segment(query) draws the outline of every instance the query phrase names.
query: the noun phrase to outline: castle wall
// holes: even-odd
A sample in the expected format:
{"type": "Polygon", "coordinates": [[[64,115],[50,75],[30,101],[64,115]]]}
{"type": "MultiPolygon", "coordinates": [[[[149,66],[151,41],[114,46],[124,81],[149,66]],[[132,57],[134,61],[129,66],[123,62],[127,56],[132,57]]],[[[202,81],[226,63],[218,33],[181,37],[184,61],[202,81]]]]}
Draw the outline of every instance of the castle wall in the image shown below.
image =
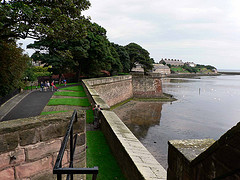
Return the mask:
{"type": "MultiPolygon", "coordinates": [[[[56,179],[56,175],[52,173],[56,158],[61,146],[62,141],[65,134],[71,117],[73,112],[67,112],[65,113],[33,117],[1,122],[0,131],[0,179],[13,180],[25,180],[56,179]]],[[[86,153],[85,116],[84,112],[78,110],[78,121],[74,123],[74,132],[78,134],[77,146],[75,152],[75,159],[74,164],[77,166],[85,167],[86,163],[86,153]]],[[[66,149],[62,162],[63,166],[67,166],[69,162],[70,150],[66,149]]]]}

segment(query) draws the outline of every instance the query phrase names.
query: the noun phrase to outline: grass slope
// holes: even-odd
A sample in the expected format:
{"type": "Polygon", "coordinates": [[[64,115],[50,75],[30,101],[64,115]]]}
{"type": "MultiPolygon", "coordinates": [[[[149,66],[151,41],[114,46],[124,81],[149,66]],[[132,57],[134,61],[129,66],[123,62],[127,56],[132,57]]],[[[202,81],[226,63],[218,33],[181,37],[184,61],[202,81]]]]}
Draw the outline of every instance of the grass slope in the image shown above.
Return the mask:
{"type": "Polygon", "coordinates": [[[89,109],[91,110],[86,110],[86,123],[91,124],[89,123],[93,123],[94,119],[93,110],[89,109]]]}
{"type": "Polygon", "coordinates": [[[50,99],[48,103],[49,106],[62,105],[77,106],[81,106],[85,107],[90,106],[90,104],[88,100],[89,99],[82,99],[66,98],[59,98],[55,99],[50,99]]]}
{"type": "Polygon", "coordinates": [[[74,87],[70,87],[62,88],[62,90],[66,90],[77,91],[84,91],[84,88],[81,86],[72,86],[74,87]]]}
{"type": "Polygon", "coordinates": [[[62,111],[53,111],[45,112],[41,112],[40,116],[41,115],[45,115],[58,113],[65,112],[69,111],[68,110],[64,110],[62,111]]]}
{"type": "MultiPolygon", "coordinates": [[[[116,179],[121,180],[125,180],[125,178],[121,171],[121,170],[115,159],[112,154],[104,136],[102,132],[100,131],[87,131],[87,147],[88,145],[87,154],[87,167],[91,167],[98,166],[99,168],[99,172],[97,178],[99,180],[112,180],[116,179]]],[[[92,176],[93,175],[87,175],[87,180],[91,180],[92,176]]]]}
{"type": "Polygon", "coordinates": [[[80,97],[86,97],[86,93],[83,91],[78,91],[74,92],[68,91],[60,91],[62,92],[58,91],[54,93],[54,95],[59,96],[65,96],[80,97]]]}

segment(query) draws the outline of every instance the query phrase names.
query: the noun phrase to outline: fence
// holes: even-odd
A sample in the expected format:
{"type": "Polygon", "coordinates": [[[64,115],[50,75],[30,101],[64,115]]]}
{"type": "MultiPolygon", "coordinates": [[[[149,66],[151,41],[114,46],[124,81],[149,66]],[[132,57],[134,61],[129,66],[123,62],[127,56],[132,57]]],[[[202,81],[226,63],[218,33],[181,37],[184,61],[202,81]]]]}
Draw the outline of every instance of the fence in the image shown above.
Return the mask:
{"type": "Polygon", "coordinates": [[[73,165],[73,158],[75,150],[77,137],[77,135],[76,133],[73,138],[73,125],[74,120],[77,121],[77,111],[75,110],[70,121],[66,134],[62,142],[60,150],[57,157],[55,165],[53,170],[53,174],[57,174],[57,180],[61,180],[62,178],[62,174],[67,174],[67,178],[65,179],[69,180],[69,179],[73,180],[73,175],[76,174],[92,174],[92,180],[96,180],[98,172],[98,167],[90,168],[74,168],[73,165]],[[64,167],[62,167],[62,162],[63,156],[68,142],[69,136],[70,138],[70,163],[68,168],[64,167]]]}

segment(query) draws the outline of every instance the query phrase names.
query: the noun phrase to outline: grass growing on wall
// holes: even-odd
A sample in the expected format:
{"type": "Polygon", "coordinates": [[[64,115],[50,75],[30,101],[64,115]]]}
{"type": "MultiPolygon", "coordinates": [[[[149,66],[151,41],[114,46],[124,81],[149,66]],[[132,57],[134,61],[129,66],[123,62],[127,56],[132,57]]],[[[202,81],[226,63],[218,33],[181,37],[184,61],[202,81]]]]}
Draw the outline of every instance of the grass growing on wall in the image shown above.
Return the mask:
{"type": "Polygon", "coordinates": [[[66,90],[75,91],[84,91],[84,88],[81,86],[72,86],[74,87],[70,87],[62,88],[62,90],[66,90]]]}
{"type": "Polygon", "coordinates": [[[90,106],[90,104],[88,100],[89,99],[82,99],[66,98],[59,98],[55,99],[50,99],[48,103],[49,106],[62,105],[77,106],[81,106],[85,107],[90,106]]]}
{"type": "MultiPolygon", "coordinates": [[[[91,167],[98,166],[99,170],[99,172],[97,178],[99,180],[116,180],[114,179],[120,180],[124,180],[126,179],[122,173],[120,168],[116,160],[112,154],[105,138],[102,132],[100,131],[87,131],[87,147],[88,145],[87,154],[87,167],[91,167]]],[[[87,175],[87,180],[91,180],[92,176],[93,175],[87,175]]]]}
{"type": "Polygon", "coordinates": [[[86,93],[83,91],[81,91],[77,92],[79,91],[74,92],[68,91],[60,91],[62,92],[58,91],[54,93],[54,95],[59,96],[65,96],[80,97],[86,97],[86,93]]]}

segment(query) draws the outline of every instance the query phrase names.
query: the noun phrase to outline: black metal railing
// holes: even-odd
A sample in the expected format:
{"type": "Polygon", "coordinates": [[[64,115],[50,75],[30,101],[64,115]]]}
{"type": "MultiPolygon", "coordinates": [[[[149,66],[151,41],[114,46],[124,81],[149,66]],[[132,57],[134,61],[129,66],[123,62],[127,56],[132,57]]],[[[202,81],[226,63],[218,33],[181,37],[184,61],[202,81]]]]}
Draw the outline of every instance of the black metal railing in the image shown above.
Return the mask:
{"type": "Polygon", "coordinates": [[[75,109],[74,111],[71,119],[65,136],[61,145],[61,147],[56,160],[53,171],[53,174],[57,174],[57,180],[61,180],[62,178],[62,174],[67,174],[67,175],[66,179],[69,180],[69,178],[72,180],[73,180],[73,175],[76,174],[92,174],[92,180],[96,180],[98,172],[98,167],[90,168],[73,168],[73,159],[76,145],[77,135],[76,133],[73,138],[73,124],[74,120],[77,121],[77,112],[75,109]],[[69,167],[62,167],[62,161],[63,157],[67,144],[69,137],[70,135],[70,160],[69,167]]]}

